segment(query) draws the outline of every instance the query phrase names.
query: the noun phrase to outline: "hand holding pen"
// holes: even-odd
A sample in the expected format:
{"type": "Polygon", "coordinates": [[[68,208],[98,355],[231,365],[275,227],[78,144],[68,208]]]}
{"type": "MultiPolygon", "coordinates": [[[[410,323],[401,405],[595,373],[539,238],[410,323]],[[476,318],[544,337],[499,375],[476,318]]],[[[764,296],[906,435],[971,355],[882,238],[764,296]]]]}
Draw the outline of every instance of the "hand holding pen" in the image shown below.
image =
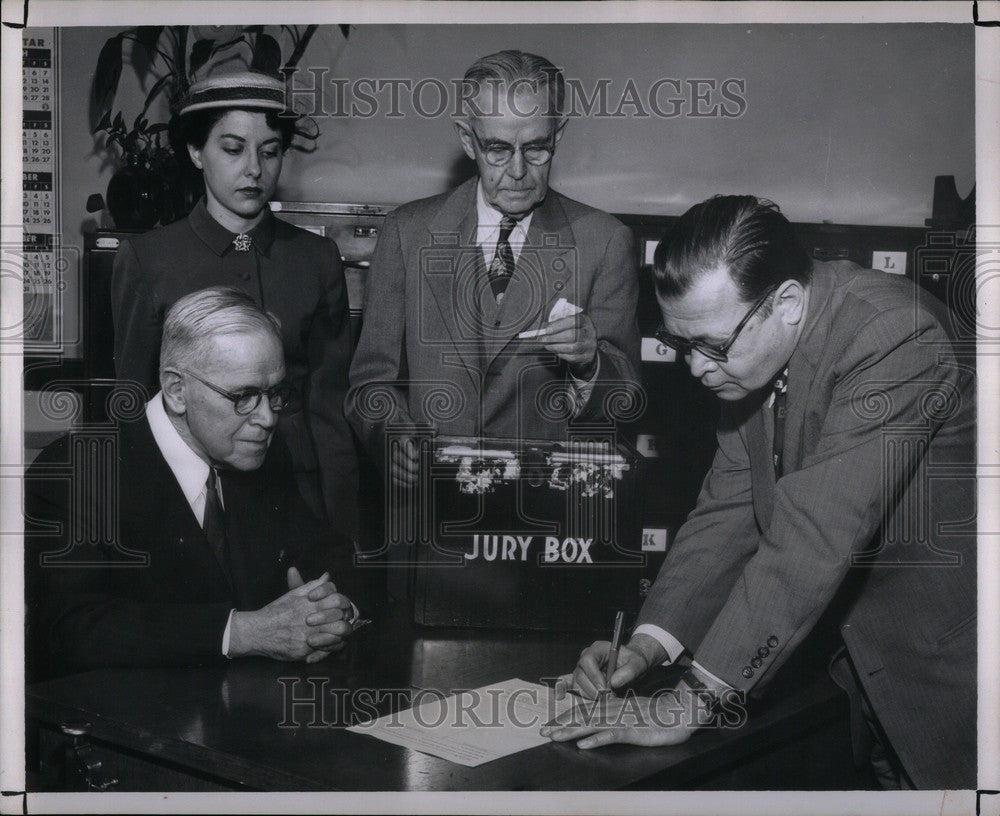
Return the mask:
{"type": "Polygon", "coordinates": [[[616,656],[610,654],[615,643],[603,640],[597,641],[583,650],[574,671],[560,677],[555,686],[556,698],[560,699],[568,693],[588,699],[597,699],[605,690],[624,687],[645,673],[650,667],[663,661],[667,657],[664,649],[646,634],[634,635],[626,646],[620,644],[623,631],[619,635],[619,645],[616,656]]]}
{"type": "Polygon", "coordinates": [[[624,612],[619,610],[616,615],[614,625],[611,646],[607,658],[605,669],[605,687],[599,690],[601,695],[613,695],[612,678],[617,668],[618,660],[621,647],[621,640],[623,631],[624,617],[624,612]]]}

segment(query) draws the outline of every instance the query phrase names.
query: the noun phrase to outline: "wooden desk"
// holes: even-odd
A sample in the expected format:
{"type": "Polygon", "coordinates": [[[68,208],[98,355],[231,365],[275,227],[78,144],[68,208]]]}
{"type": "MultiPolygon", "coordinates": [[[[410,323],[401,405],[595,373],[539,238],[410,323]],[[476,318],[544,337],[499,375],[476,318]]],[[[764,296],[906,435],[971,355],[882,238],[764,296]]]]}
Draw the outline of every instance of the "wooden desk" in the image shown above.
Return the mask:
{"type": "Polygon", "coordinates": [[[27,695],[29,739],[36,738],[43,774],[62,756],[67,739],[58,731],[61,723],[84,720],[91,724],[90,741],[103,760],[105,774],[120,780],[116,790],[536,790],[826,788],[859,787],[851,768],[845,700],[825,674],[804,682],[792,672],[774,681],[784,687],[751,706],[750,722],[736,730],[704,730],[682,746],[656,749],[616,746],[585,752],[570,744],[549,744],[471,769],[345,730],[349,714],[358,710],[358,690],[469,689],[514,677],[533,682],[569,670],[585,642],[575,635],[415,629],[402,613],[389,616],[395,623],[363,629],[348,651],[313,666],[247,659],[205,669],[123,669],[94,671],[30,686],[27,695]],[[292,697],[326,701],[291,706],[292,697]]]}

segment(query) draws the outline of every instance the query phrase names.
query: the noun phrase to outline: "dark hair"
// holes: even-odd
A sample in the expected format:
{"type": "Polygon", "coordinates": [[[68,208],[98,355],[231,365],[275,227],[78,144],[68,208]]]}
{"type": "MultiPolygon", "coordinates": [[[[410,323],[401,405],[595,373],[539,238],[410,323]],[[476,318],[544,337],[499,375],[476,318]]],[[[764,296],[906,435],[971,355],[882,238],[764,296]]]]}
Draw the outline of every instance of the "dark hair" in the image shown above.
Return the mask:
{"type": "Polygon", "coordinates": [[[169,138],[175,155],[187,155],[187,144],[199,149],[203,148],[212,129],[227,113],[233,110],[244,110],[254,113],[264,113],[267,126],[280,134],[282,148],[282,152],[286,152],[298,130],[298,116],[282,116],[279,111],[234,107],[207,108],[180,115],[174,115],[170,121],[169,138]]]}
{"type": "Polygon", "coordinates": [[[811,277],[812,260],[799,243],[790,223],[773,202],[751,196],[717,195],[690,208],[665,234],[654,252],[654,278],[657,294],[662,300],[686,294],[697,277],[721,266],[725,267],[739,291],[740,300],[747,303],[758,301],[768,290],[791,278],[805,285],[811,277]]]}
{"type": "Polygon", "coordinates": [[[466,71],[463,80],[465,98],[472,98],[482,90],[483,85],[527,87],[534,91],[544,88],[548,96],[549,104],[545,115],[554,115],[562,111],[565,93],[565,80],[561,70],[544,57],[516,50],[505,50],[479,58],[466,71]]]}

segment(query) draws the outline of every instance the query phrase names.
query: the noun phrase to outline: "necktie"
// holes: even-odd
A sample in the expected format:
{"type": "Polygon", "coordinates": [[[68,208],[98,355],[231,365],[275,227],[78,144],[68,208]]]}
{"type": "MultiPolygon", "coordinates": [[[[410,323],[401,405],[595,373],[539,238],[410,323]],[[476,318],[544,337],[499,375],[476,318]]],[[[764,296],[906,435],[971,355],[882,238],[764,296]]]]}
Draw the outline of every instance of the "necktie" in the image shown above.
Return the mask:
{"type": "Polygon", "coordinates": [[[786,402],[787,394],[788,368],[786,367],[776,379],[773,386],[774,399],[773,403],[774,419],[773,462],[776,479],[782,476],[784,435],[785,423],[787,412],[786,402]]]}
{"type": "Polygon", "coordinates": [[[224,511],[219,497],[218,486],[218,478],[215,468],[211,468],[206,483],[206,497],[203,524],[203,529],[207,539],[229,582],[232,582],[231,564],[227,537],[224,511]]]}
{"type": "Polygon", "coordinates": [[[509,238],[516,224],[515,220],[509,216],[503,216],[501,223],[495,254],[488,273],[492,290],[498,304],[502,302],[508,283],[514,271],[515,262],[512,249],[509,243],[509,238]]]}

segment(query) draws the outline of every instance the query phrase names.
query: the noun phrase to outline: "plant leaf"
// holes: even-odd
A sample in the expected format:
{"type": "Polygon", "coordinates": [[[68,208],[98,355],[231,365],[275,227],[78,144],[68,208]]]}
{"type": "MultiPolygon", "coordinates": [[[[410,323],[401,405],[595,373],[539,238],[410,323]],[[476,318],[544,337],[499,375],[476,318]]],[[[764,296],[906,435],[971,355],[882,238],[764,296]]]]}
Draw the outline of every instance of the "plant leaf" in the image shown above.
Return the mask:
{"type": "Polygon", "coordinates": [[[176,38],[175,63],[175,70],[177,82],[173,92],[176,97],[171,99],[171,104],[186,94],[189,86],[189,72],[184,69],[185,62],[184,62],[187,51],[188,30],[188,26],[176,26],[172,28],[176,38]]]}
{"type": "Polygon", "coordinates": [[[216,42],[215,46],[213,49],[213,55],[241,43],[248,44],[249,43],[244,34],[242,33],[224,42],[216,42]]]}
{"type": "Polygon", "coordinates": [[[139,26],[136,30],[136,36],[138,41],[145,49],[151,53],[155,50],[159,39],[165,26],[139,26]]]}
{"type": "Polygon", "coordinates": [[[314,24],[306,27],[304,34],[300,37],[296,38],[294,49],[288,60],[284,65],[284,69],[295,69],[297,66],[318,26],[314,24]]]}
{"type": "Polygon", "coordinates": [[[93,84],[93,100],[97,114],[110,110],[117,90],[122,68],[122,35],[115,35],[106,41],[99,54],[93,84]]]}
{"type": "Polygon", "coordinates": [[[280,46],[274,38],[267,34],[261,33],[256,38],[253,51],[253,55],[250,66],[251,70],[255,70],[273,76],[278,76],[282,58],[280,46]]]}
{"type": "Polygon", "coordinates": [[[147,112],[151,104],[156,97],[167,83],[175,79],[173,73],[167,73],[156,81],[147,95],[142,111],[143,114],[147,112]]]}
{"type": "Polygon", "coordinates": [[[113,122],[113,127],[117,129],[125,130],[125,125],[122,113],[120,110],[115,116],[113,122]]]}
{"type": "Polygon", "coordinates": [[[207,39],[202,39],[195,42],[192,48],[190,56],[190,74],[193,75],[206,63],[212,54],[215,47],[214,41],[207,39]]]}
{"type": "Polygon", "coordinates": [[[140,55],[134,48],[132,55],[132,63],[138,77],[143,84],[158,53],[157,45],[164,26],[139,26],[136,30],[135,41],[142,46],[140,55]]]}
{"type": "Polygon", "coordinates": [[[111,126],[111,122],[110,111],[105,111],[96,125],[93,130],[95,133],[102,130],[109,130],[111,126]]]}
{"type": "Polygon", "coordinates": [[[146,132],[150,135],[157,135],[162,132],[167,130],[169,126],[168,123],[160,122],[149,126],[146,132]]]}

